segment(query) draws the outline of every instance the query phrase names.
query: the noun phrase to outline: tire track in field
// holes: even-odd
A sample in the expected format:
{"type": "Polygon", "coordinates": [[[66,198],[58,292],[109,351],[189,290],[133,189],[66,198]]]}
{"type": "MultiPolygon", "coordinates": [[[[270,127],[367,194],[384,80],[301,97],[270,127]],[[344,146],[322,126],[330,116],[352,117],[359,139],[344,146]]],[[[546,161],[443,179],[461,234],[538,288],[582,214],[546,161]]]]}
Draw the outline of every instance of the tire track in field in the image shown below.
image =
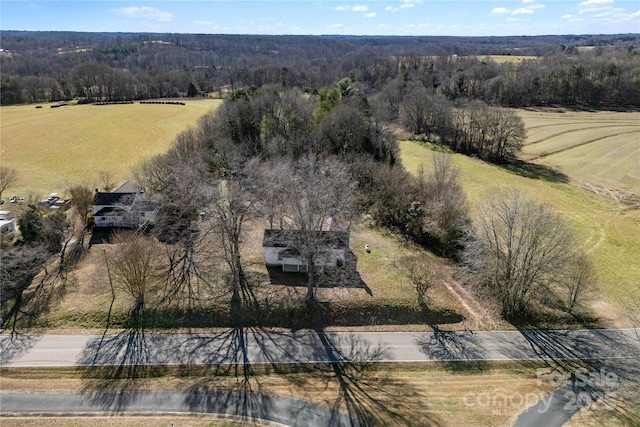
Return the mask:
{"type": "Polygon", "coordinates": [[[586,239],[582,245],[586,252],[590,253],[594,251],[602,245],[606,239],[606,233],[604,228],[601,224],[597,224],[593,222],[591,223],[597,227],[597,233],[599,237],[598,241],[591,245],[591,243],[594,239],[594,236],[596,233],[591,234],[588,239],[586,239]]]}
{"type": "MultiPolygon", "coordinates": [[[[637,125],[630,124],[620,125],[612,125],[611,124],[604,126],[592,126],[585,128],[580,128],[567,130],[555,133],[534,141],[528,141],[525,145],[532,145],[547,141],[549,139],[564,135],[571,133],[594,129],[612,128],[617,129],[624,127],[628,127],[637,128],[637,125]]],[[[537,127],[532,127],[527,129],[529,130],[537,127]]],[[[548,125],[546,126],[538,126],[541,127],[549,127],[548,125]]],[[[570,122],[566,124],[571,124],[570,122]]]]}
{"type": "MultiPolygon", "coordinates": [[[[604,136],[581,142],[571,146],[558,149],[554,151],[547,152],[536,155],[532,155],[531,160],[535,160],[547,157],[551,155],[558,154],[567,151],[595,142],[606,139],[628,134],[639,133],[638,129],[633,131],[621,132],[604,136]]],[[[568,133],[567,131],[563,133],[568,133]]]]}
{"type": "Polygon", "coordinates": [[[459,302],[470,317],[473,322],[472,326],[476,329],[486,330],[487,325],[490,329],[494,327],[494,325],[492,318],[487,311],[471,294],[458,283],[454,281],[450,282],[444,280],[440,280],[452,296],[459,302]]]}

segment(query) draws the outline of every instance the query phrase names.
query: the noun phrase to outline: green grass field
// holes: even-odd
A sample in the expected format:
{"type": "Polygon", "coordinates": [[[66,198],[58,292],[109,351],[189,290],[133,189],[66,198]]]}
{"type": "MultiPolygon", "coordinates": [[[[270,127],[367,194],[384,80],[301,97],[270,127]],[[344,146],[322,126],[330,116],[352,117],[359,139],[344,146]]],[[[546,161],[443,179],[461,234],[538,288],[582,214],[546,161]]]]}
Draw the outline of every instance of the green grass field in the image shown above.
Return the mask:
{"type": "MultiPolygon", "coordinates": [[[[528,178],[511,172],[504,168],[461,155],[454,154],[454,161],[460,170],[460,177],[467,194],[472,210],[475,204],[488,195],[503,188],[516,188],[526,193],[539,202],[547,204],[555,208],[557,212],[567,219],[577,232],[584,246],[592,258],[598,271],[601,297],[605,304],[602,314],[607,318],[606,307],[624,312],[626,305],[633,299],[640,301],[640,253],[640,210],[632,209],[609,198],[601,196],[569,183],[550,182],[545,180],[528,178]]],[[[416,172],[421,167],[428,171],[431,166],[431,158],[434,152],[427,145],[405,141],[400,143],[403,164],[411,171],[416,172]]]]}
{"type": "Polygon", "coordinates": [[[524,157],[543,165],[549,166],[562,172],[569,176],[573,184],[580,186],[584,185],[608,188],[615,191],[628,191],[640,196],[640,112],[544,112],[519,110],[519,114],[525,123],[527,138],[523,151],[524,157]]]}
{"type": "Polygon", "coordinates": [[[91,187],[99,186],[99,171],[108,170],[115,176],[117,184],[131,177],[130,168],[142,159],[167,151],[179,133],[196,124],[199,117],[220,104],[221,100],[185,100],[186,105],[129,104],[125,105],[71,105],[55,109],[43,103],[43,108],[37,108],[33,105],[5,106],[0,108],[0,138],[1,144],[0,161],[2,165],[16,169],[20,180],[2,195],[6,200],[15,194],[24,197],[30,193],[43,196],[55,191],[62,195],[69,184],[83,183],[91,187]]]}

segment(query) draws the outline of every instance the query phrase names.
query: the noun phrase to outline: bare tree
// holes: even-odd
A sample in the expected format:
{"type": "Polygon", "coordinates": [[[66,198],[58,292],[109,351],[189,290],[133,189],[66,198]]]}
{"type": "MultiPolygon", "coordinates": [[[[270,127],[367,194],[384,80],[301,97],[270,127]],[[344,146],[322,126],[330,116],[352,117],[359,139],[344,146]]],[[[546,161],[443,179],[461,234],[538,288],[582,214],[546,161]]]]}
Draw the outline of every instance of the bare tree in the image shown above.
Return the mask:
{"type": "Polygon", "coordinates": [[[103,191],[108,192],[112,191],[115,187],[116,183],[115,182],[115,176],[112,171],[106,170],[100,170],[98,173],[100,181],[102,185],[103,191]]]}
{"type": "Polygon", "coordinates": [[[237,165],[233,173],[228,174],[227,179],[219,180],[214,187],[214,193],[211,198],[211,202],[207,207],[207,214],[210,218],[211,230],[215,239],[222,250],[224,259],[229,268],[232,293],[231,304],[238,304],[251,298],[250,289],[242,268],[240,246],[244,222],[255,214],[256,188],[259,182],[255,177],[259,160],[255,159],[243,167],[237,165]]]}
{"type": "Polygon", "coordinates": [[[426,215],[425,219],[427,232],[437,239],[437,246],[443,256],[453,256],[464,230],[469,224],[468,208],[466,196],[459,180],[459,171],[453,162],[453,155],[446,153],[438,152],[433,155],[433,172],[427,180],[427,190],[426,215]]]}
{"type": "Polygon", "coordinates": [[[139,233],[124,231],[115,234],[113,240],[115,247],[111,255],[110,272],[115,283],[126,293],[134,299],[134,304],[130,312],[131,319],[135,324],[139,324],[147,302],[152,293],[158,288],[158,252],[156,242],[151,238],[139,233]]]}
{"type": "Polygon", "coordinates": [[[16,169],[10,168],[6,166],[0,166],[0,199],[2,199],[2,193],[9,187],[17,182],[18,178],[18,173],[16,169]]]}
{"type": "Polygon", "coordinates": [[[92,206],[94,194],[92,190],[88,187],[80,184],[76,185],[73,185],[68,188],[68,192],[71,197],[71,205],[74,211],[77,215],[85,229],[88,225],[89,221],[89,215],[92,206]]]}
{"type": "Polygon", "coordinates": [[[528,311],[532,296],[549,285],[551,279],[566,267],[573,258],[575,243],[574,234],[565,222],[550,207],[536,203],[527,197],[515,191],[500,193],[478,205],[478,222],[475,236],[466,242],[463,257],[465,262],[478,282],[487,286],[490,290],[502,303],[502,316],[509,318],[524,314],[528,311]]]}
{"type": "Polygon", "coordinates": [[[426,294],[432,285],[432,276],[428,264],[423,256],[415,255],[409,255],[401,258],[398,263],[398,268],[401,272],[411,283],[414,287],[416,291],[418,302],[421,307],[426,307],[429,302],[429,298],[426,294]]]}
{"type": "Polygon", "coordinates": [[[596,274],[595,269],[592,263],[585,254],[578,254],[574,260],[567,265],[559,278],[560,285],[563,287],[567,312],[571,314],[579,304],[585,302],[591,296],[596,284],[596,274]]]}
{"type": "Polygon", "coordinates": [[[181,303],[184,299],[190,309],[198,293],[195,287],[197,280],[204,278],[199,270],[197,253],[201,238],[199,226],[200,215],[209,197],[210,189],[205,179],[203,156],[196,144],[193,132],[187,132],[179,136],[174,147],[165,155],[153,157],[138,166],[134,173],[138,182],[145,190],[146,194],[158,207],[158,213],[152,232],[164,244],[168,262],[163,273],[165,284],[163,301],[174,299],[181,303]]]}
{"type": "Polygon", "coordinates": [[[27,290],[42,271],[44,266],[49,262],[53,254],[45,243],[30,245],[17,245],[0,251],[0,293],[2,297],[0,301],[0,308],[5,322],[11,322],[13,331],[21,315],[29,313],[25,308],[35,294],[27,290]]]}
{"type": "Polygon", "coordinates": [[[275,177],[278,182],[273,187],[274,191],[284,191],[285,213],[282,223],[286,229],[297,231],[289,234],[292,238],[290,245],[306,263],[308,275],[306,301],[315,300],[316,282],[316,267],[327,260],[327,250],[336,236],[324,231],[342,231],[347,230],[354,211],[354,195],[355,187],[349,172],[343,164],[335,160],[324,160],[316,158],[303,158],[296,162],[288,162],[289,173],[275,177]]]}
{"type": "Polygon", "coordinates": [[[486,117],[486,132],[489,136],[489,143],[484,151],[479,153],[482,157],[494,161],[500,162],[513,159],[520,151],[526,136],[524,122],[514,111],[497,108],[489,108],[486,117]]]}

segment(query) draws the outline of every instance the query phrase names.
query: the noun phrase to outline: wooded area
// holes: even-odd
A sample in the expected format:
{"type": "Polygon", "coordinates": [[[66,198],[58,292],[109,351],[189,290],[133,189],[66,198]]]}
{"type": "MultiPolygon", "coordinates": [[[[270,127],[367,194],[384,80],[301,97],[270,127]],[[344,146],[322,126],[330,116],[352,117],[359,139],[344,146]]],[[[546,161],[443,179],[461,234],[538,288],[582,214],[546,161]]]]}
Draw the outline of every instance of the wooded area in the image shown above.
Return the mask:
{"type": "Polygon", "coordinates": [[[223,97],[237,89],[272,84],[314,93],[346,77],[360,86],[368,97],[377,94],[394,99],[401,95],[395,92],[409,84],[419,84],[432,94],[445,96],[449,101],[464,98],[479,99],[488,103],[516,107],[541,106],[565,106],[604,109],[637,108],[640,104],[640,34],[608,35],[509,37],[396,37],[197,35],[190,34],[92,33],[2,31],[0,97],[1,105],[54,101],[79,98],[86,102],[117,101],[213,94],[223,97]],[[499,63],[491,60],[490,55],[508,55],[518,59],[499,63]]]}

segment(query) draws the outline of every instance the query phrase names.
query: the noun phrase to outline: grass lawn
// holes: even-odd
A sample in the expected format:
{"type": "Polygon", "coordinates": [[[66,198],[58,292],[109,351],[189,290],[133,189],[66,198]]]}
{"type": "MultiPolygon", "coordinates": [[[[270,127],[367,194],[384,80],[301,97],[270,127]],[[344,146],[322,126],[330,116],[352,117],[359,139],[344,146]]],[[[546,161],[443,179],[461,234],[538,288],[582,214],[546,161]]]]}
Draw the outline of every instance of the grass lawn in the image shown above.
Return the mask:
{"type": "Polygon", "coordinates": [[[19,175],[19,181],[4,192],[3,196],[6,200],[14,194],[25,197],[31,193],[41,197],[53,192],[63,194],[69,184],[86,184],[92,188],[100,185],[98,171],[107,170],[114,174],[117,185],[127,179],[131,178],[130,169],[141,160],[166,151],[179,133],[194,125],[200,117],[220,104],[220,99],[185,100],[185,105],[134,104],[97,106],[93,105],[71,105],[54,109],[45,103],[41,109],[34,105],[0,106],[0,121],[1,159],[2,165],[16,169],[19,175]]]}
{"type": "MultiPolygon", "coordinates": [[[[605,320],[615,312],[623,318],[626,306],[631,300],[640,301],[640,263],[636,260],[640,259],[640,210],[632,209],[609,198],[603,197],[568,183],[561,183],[524,177],[501,167],[461,155],[454,154],[454,161],[460,170],[460,178],[465,189],[473,211],[473,206],[487,195],[504,188],[516,188],[528,194],[537,201],[552,206],[560,214],[565,217],[578,233],[581,241],[595,264],[598,272],[600,297],[599,311],[605,320]]],[[[400,145],[403,164],[411,171],[416,172],[421,167],[428,171],[431,166],[432,147],[415,142],[403,141],[400,145]]]]}
{"type": "MultiPolygon", "coordinates": [[[[454,271],[448,262],[406,243],[402,238],[368,227],[353,227],[351,234],[351,248],[357,259],[357,269],[362,285],[342,284],[317,288],[317,297],[323,307],[332,313],[329,319],[325,319],[327,327],[338,326],[366,326],[372,330],[390,325],[400,329],[410,324],[412,329],[429,329],[428,325],[434,322],[451,329],[462,329],[461,316],[465,314],[459,302],[445,289],[444,281],[453,282],[454,271]],[[430,259],[435,281],[428,293],[430,312],[424,313],[419,306],[415,289],[410,282],[396,266],[401,256],[418,253],[430,259]],[[370,255],[364,251],[365,243],[373,249],[370,255]]],[[[108,274],[103,257],[111,250],[110,245],[93,245],[72,274],[62,292],[51,300],[49,310],[41,315],[35,326],[60,329],[90,328],[100,330],[106,326],[107,314],[111,308],[110,325],[118,328],[126,318],[132,302],[126,293],[117,289],[113,306],[108,274]]],[[[263,223],[246,224],[246,234],[242,248],[244,268],[252,284],[257,300],[264,306],[269,306],[277,311],[265,320],[287,324],[285,317],[288,310],[298,310],[302,307],[306,289],[306,278],[301,275],[298,283],[288,286],[273,282],[264,264],[262,241],[263,223]]],[[[215,310],[222,319],[228,314],[230,294],[224,285],[211,288],[201,285],[201,297],[208,301],[203,309],[209,326],[225,326],[224,320],[219,320],[206,310],[215,310]]],[[[225,266],[220,264],[218,275],[224,275],[225,266]]],[[[172,328],[181,327],[179,323],[165,325],[172,328]]],[[[153,308],[153,297],[148,305],[153,308]]]]}

